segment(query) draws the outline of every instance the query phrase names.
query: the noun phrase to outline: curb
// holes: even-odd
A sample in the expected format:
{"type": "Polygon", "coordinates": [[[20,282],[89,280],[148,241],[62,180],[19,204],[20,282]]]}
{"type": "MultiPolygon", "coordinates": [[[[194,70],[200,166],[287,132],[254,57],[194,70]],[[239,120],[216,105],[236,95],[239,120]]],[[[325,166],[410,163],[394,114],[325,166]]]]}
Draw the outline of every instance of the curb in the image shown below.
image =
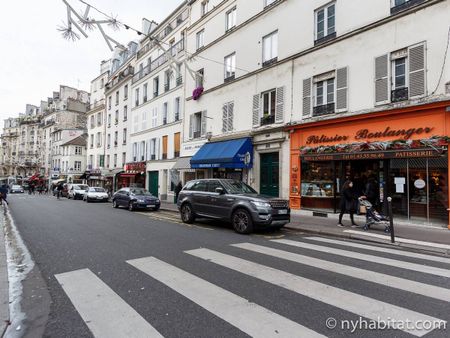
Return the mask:
{"type": "Polygon", "coordinates": [[[8,268],[8,264],[6,250],[6,244],[4,230],[5,232],[5,218],[7,210],[4,204],[0,209],[0,222],[1,226],[0,233],[0,336],[3,337],[10,323],[9,300],[9,289],[8,268]]]}
{"type": "MultiPolygon", "coordinates": [[[[401,243],[400,242],[392,243],[388,240],[384,240],[364,237],[365,236],[355,234],[339,233],[333,232],[328,230],[318,229],[307,229],[287,224],[285,227],[287,229],[305,232],[319,235],[330,236],[338,238],[347,239],[351,239],[373,243],[389,245],[390,246],[399,247],[417,250],[424,251],[429,253],[445,255],[450,257],[450,251],[445,249],[429,247],[415,244],[401,243]]],[[[178,211],[170,208],[161,206],[160,210],[169,212],[178,213],[178,211]]]]}

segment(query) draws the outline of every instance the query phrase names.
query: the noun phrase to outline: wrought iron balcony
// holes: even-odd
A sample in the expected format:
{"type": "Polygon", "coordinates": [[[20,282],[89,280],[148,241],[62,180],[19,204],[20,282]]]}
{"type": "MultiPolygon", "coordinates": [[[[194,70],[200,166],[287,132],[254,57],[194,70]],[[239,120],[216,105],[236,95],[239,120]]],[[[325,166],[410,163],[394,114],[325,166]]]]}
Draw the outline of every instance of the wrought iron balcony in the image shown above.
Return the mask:
{"type": "Polygon", "coordinates": [[[335,103],[324,104],[326,105],[315,106],[313,109],[313,116],[320,116],[327,115],[335,113],[335,103]]]}
{"type": "Polygon", "coordinates": [[[408,100],[409,96],[408,88],[406,87],[402,88],[400,88],[392,90],[391,93],[391,102],[399,102],[408,100]]]}
{"type": "Polygon", "coordinates": [[[182,84],[183,82],[183,78],[181,75],[177,77],[176,81],[176,85],[178,86],[182,84]]]}
{"type": "Polygon", "coordinates": [[[391,15],[398,13],[409,8],[413,7],[426,1],[427,0],[409,0],[399,5],[392,7],[391,8],[391,15]]]}
{"type": "Polygon", "coordinates": [[[333,32],[319,39],[315,40],[314,45],[316,46],[326,42],[332,40],[336,38],[336,32],[333,32]]]}
{"type": "Polygon", "coordinates": [[[193,133],[193,137],[196,138],[200,138],[201,136],[201,131],[194,131],[193,133]]]}
{"type": "Polygon", "coordinates": [[[269,60],[265,61],[264,61],[262,65],[263,67],[267,67],[271,65],[276,63],[278,60],[278,58],[276,57],[269,60]]]}
{"type": "Polygon", "coordinates": [[[263,125],[267,125],[275,123],[275,116],[273,115],[266,115],[261,118],[260,124],[263,125]]]}

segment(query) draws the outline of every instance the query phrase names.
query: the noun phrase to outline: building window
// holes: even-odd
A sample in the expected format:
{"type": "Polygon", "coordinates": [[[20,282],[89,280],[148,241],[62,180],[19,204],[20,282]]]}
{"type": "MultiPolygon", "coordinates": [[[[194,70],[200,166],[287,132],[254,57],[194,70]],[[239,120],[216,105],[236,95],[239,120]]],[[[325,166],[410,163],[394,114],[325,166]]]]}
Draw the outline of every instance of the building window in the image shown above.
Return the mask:
{"type": "Polygon", "coordinates": [[[136,88],[135,93],[135,106],[139,106],[139,95],[140,91],[139,93],[139,88],[136,88]]]}
{"type": "Polygon", "coordinates": [[[407,74],[407,56],[392,60],[391,66],[392,68],[392,84],[391,101],[396,102],[403,101],[408,99],[407,74]]]}
{"type": "Polygon", "coordinates": [[[143,86],[143,101],[144,103],[147,102],[148,85],[146,82],[143,86]]]}
{"type": "Polygon", "coordinates": [[[106,158],[106,167],[109,168],[110,166],[110,155],[107,155],[106,158]]]}
{"type": "Polygon", "coordinates": [[[91,129],[95,128],[95,126],[94,115],[91,115],[90,119],[90,123],[91,129]]]}
{"type": "Polygon", "coordinates": [[[136,142],[134,143],[133,144],[132,150],[133,162],[137,162],[137,155],[138,157],[137,150],[137,144],[136,142]]]}
{"type": "Polygon", "coordinates": [[[90,139],[90,148],[93,148],[94,146],[94,134],[91,134],[90,139]]]}
{"type": "Polygon", "coordinates": [[[334,113],[335,109],[335,78],[324,79],[326,80],[317,81],[314,85],[315,100],[314,105],[313,112],[313,116],[319,116],[334,113]]]}
{"type": "Polygon", "coordinates": [[[127,128],[124,128],[123,131],[123,144],[124,146],[127,142],[127,128]]]}
{"type": "Polygon", "coordinates": [[[122,155],[122,165],[125,165],[126,163],[126,152],[123,152],[122,155]]]}
{"type": "Polygon", "coordinates": [[[107,148],[109,149],[111,145],[111,135],[109,134],[107,134],[107,148]]]}
{"type": "Polygon", "coordinates": [[[108,109],[111,109],[112,103],[112,96],[109,96],[108,101],[108,109]]]}
{"type": "Polygon", "coordinates": [[[168,136],[166,135],[162,137],[162,159],[167,159],[168,147],[168,136]]]}
{"type": "Polygon", "coordinates": [[[80,170],[81,172],[81,161],[75,161],[74,164],[74,170],[79,172],[80,170]]]}
{"type": "Polygon", "coordinates": [[[157,122],[158,116],[157,109],[155,106],[152,110],[152,120],[151,124],[152,128],[158,127],[157,126],[157,122]]]}
{"type": "Polygon", "coordinates": [[[259,124],[264,125],[271,124],[275,123],[276,101],[276,90],[274,89],[269,91],[262,93],[262,112],[261,123],[259,124]]]}
{"type": "Polygon", "coordinates": [[[208,13],[208,7],[209,1],[206,0],[201,3],[200,11],[201,9],[201,16],[203,16],[208,13]]]}
{"type": "Polygon", "coordinates": [[[127,105],[124,106],[123,115],[123,121],[127,121],[127,105]]]}
{"type": "Polygon", "coordinates": [[[180,156],[181,140],[181,134],[182,133],[178,132],[174,134],[174,157],[176,158],[180,156]]]}
{"type": "Polygon", "coordinates": [[[103,115],[100,111],[97,115],[97,126],[101,126],[102,124],[102,115],[103,115]]]}
{"type": "Polygon", "coordinates": [[[110,112],[108,115],[108,127],[112,126],[111,125],[111,117],[112,119],[110,112]]]}
{"type": "Polygon", "coordinates": [[[142,112],[142,130],[146,130],[147,128],[147,112],[143,111],[145,112],[142,112]]]}
{"type": "Polygon", "coordinates": [[[202,112],[199,112],[195,113],[190,116],[190,138],[199,138],[204,135],[206,134],[206,111],[202,112]]]}
{"type": "Polygon", "coordinates": [[[141,141],[140,144],[139,150],[140,156],[140,161],[144,161],[145,159],[145,141],[141,141]]]}
{"type": "Polygon", "coordinates": [[[278,57],[278,31],[276,31],[264,37],[263,38],[263,66],[267,66],[277,61],[278,57]]]}
{"type": "Polygon", "coordinates": [[[115,169],[117,166],[117,154],[114,154],[113,161],[113,165],[115,169]]]}
{"type": "Polygon", "coordinates": [[[115,98],[115,104],[116,106],[119,105],[119,91],[116,91],[115,98]]]}
{"type": "Polygon", "coordinates": [[[119,121],[119,110],[116,110],[115,113],[115,125],[117,125],[119,121]]]}
{"type": "Polygon", "coordinates": [[[195,80],[196,84],[196,88],[203,87],[204,83],[204,69],[201,69],[196,72],[196,76],[195,80]]]}
{"type": "Polygon", "coordinates": [[[166,72],[165,70],[164,77],[164,91],[166,92],[170,90],[170,84],[171,72],[172,71],[168,70],[166,72]]]}
{"type": "Polygon", "coordinates": [[[118,131],[115,131],[114,136],[114,146],[117,147],[118,145],[118,131]]]}
{"type": "Polygon", "coordinates": [[[124,100],[127,100],[128,96],[128,85],[125,85],[124,88],[124,100]]]}
{"type": "Polygon", "coordinates": [[[414,6],[419,4],[425,2],[425,0],[391,0],[391,14],[394,14],[407,9],[414,6]]]}
{"type": "Polygon", "coordinates": [[[76,146],[75,149],[75,155],[82,155],[82,147],[76,146]]]}
{"type": "Polygon", "coordinates": [[[159,77],[155,77],[153,80],[153,96],[154,98],[158,96],[159,94],[159,77]]]}
{"type": "Polygon", "coordinates": [[[229,81],[234,79],[235,78],[236,62],[236,53],[232,53],[234,54],[229,55],[224,58],[225,72],[224,77],[225,81],[229,81]]]}
{"type": "Polygon", "coordinates": [[[174,119],[175,121],[179,121],[180,117],[180,97],[176,97],[174,103],[174,119]]]}
{"type": "Polygon", "coordinates": [[[165,102],[163,105],[163,111],[162,124],[165,125],[168,123],[168,102],[165,102]]]}
{"type": "Polygon", "coordinates": [[[196,49],[198,50],[204,47],[204,29],[200,30],[202,31],[197,32],[196,37],[196,49]]]}
{"type": "Polygon", "coordinates": [[[228,102],[223,105],[223,110],[222,125],[223,123],[222,131],[223,133],[232,132],[233,130],[233,126],[234,106],[234,102],[228,102]]]}
{"type": "Polygon", "coordinates": [[[230,10],[226,12],[226,31],[228,31],[235,27],[236,25],[236,14],[237,12],[236,7],[235,7],[230,10]]]}
{"type": "Polygon", "coordinates": [[[101,147],[102,142],[101,141],[101,133],[99,132],[97,132],[97,147],[101,147]]]}
{"type": "Polygon", "coordinates": [[[336,37],[335,26],[335,3],[332,3],[315,11],[315,21],[316,25],[315,34],[316,32],[315,40],[315,44],[323,42],[336,37]]]}

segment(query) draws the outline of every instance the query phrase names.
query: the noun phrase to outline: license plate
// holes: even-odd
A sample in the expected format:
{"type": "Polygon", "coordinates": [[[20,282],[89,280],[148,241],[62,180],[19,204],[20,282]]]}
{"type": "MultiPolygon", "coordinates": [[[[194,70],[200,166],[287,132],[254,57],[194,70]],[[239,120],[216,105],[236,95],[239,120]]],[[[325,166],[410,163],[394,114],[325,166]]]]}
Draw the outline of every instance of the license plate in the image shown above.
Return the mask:
{"type": "Polygon", "coordinates": [[[147,205],[147,208],[154,207],[156,206],[154,205],[147,205]]]}
{"type": "Polygon", "coordinates": [[[284,215],[288,213],[288,210],[280,210],[279,209],[278,214],[280,214],[284,215]]]}

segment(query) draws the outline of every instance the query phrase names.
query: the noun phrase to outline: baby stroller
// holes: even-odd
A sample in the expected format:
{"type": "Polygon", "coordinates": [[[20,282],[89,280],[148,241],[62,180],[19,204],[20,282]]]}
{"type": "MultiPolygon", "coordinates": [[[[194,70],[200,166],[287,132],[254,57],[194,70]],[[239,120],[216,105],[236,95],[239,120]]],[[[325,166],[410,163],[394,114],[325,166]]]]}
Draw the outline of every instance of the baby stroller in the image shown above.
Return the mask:
{"type": "Polygon", "coordinates": [[[374,209],[372,204],[368,200],[363,198],[359,198],[359,201],[360,205],[365,207],[366,209],[366,222],[364,226],[364,230],[366,231],[373,225],[381,225],[385,227],[384,232],[389,234],[390,230],[390,225],[389,218],[378,212],[374,209]]]}

